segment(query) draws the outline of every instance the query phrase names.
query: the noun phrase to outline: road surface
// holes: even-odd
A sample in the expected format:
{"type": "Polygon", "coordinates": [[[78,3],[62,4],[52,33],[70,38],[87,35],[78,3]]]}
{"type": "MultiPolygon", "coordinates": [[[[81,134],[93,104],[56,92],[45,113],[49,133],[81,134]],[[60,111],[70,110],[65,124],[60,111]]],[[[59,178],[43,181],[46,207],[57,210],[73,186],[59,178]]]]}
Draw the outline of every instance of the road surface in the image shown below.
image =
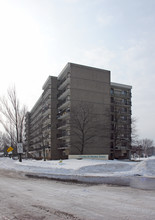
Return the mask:
{"type": "Polygon", "coordinates": [[[25,177],[24,173],[12,171],[0,170],[0,220],[114,220],[153,220],[155,216],[155,191],[150,191],[135,189],[128,187],[122,187],[105,185],[101,184],[99,185],[79,184],[55,181],[55,180],[38,179],[25,177]]]}

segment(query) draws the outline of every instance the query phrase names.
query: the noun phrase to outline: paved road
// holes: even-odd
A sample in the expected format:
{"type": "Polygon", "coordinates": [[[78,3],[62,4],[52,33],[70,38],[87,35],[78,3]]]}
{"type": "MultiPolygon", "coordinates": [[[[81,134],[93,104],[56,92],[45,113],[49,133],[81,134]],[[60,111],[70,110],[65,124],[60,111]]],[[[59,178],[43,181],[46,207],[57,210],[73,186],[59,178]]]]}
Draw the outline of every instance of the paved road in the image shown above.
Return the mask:
{"type": "Polygon", "coordinates": [[[144,220],[153,220],[155,215],[155,191],[150,191],[135,189],[128,187],[122,187],[103,185],[76,184],[42,179],[36,179],[25,177],[23,173],[0,170],[0,220],[73,220],[144,220]]]}

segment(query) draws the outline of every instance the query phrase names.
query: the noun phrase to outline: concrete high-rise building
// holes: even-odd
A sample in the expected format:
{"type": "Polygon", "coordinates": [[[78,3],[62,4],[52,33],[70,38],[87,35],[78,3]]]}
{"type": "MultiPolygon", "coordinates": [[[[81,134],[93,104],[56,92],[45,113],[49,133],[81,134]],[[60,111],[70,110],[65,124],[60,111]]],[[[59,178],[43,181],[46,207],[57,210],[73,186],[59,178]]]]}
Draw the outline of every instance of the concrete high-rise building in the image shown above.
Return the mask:
{"type": "Polygon", "coordinates": [[[69,155],[75,155],[82,154],[95,155],[97,154],[108,155],[110,159],[117,158],[128,158],[130,149],[131,139],[131,86],[114,83],[111,83],[110,76],[110,71],[71,63],[68,63],[59,75],[58,77],[49,76],[43,87],[43,93],[31,111],[27,113],[26,120],[26,144],[29,154],[39,158],[45,157],[49,159],[53,159],[68,158],[69,155]]]}
{"type": "Polygon", "coordinates": [[[131,143],[131,96],[131,91],[132,87],[127,85],[124,85],[116,83],[111,83],[111,141],[110,145],[111,151],[111,158],[128,158],[130,153],[131,143]]]}

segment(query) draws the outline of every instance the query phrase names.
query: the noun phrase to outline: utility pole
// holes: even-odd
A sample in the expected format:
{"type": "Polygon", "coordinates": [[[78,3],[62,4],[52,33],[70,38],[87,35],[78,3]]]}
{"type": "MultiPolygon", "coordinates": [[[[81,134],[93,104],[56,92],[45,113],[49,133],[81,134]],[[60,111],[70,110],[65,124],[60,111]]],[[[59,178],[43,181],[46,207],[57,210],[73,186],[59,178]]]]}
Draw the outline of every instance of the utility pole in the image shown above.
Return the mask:
{"type": "Polygon", "coordinates": [[[43,155],[44,161],[46,161],[45,148],[45,144],[43,142],[43,155]]]}

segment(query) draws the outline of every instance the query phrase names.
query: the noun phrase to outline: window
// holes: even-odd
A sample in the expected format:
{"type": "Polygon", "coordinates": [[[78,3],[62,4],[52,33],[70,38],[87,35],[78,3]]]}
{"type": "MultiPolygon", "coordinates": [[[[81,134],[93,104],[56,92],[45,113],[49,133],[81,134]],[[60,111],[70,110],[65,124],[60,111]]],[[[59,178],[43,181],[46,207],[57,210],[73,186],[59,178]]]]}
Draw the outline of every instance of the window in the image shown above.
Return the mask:
{"type": "Polygon", "coordinates": [[[112,141],[110,145],[111,145],[111,148],[115,147],[114,146],[112,141]]]}
{"type": "Polygon", "coordinates": [[[111,106],[111,112],[114,112],[114,106],[111,106]]]}
{"type": "Polygon", "coordinates": [[[127,100],[126,99],[122,99],[122,104],[128,105],[127,104],[127,100]]]}
{"type": "Polygon", "coordinates": [[[114,94],[114,89],[111,89],[111,94],[114,94]]]}
{"type": "Polygon", "coordinates": [[[121,116],[121,118],[124,122],[125,121],[127,120],[127,116],[121,116]]]}
{"type": "Polygon", "coordinates": [[[111,103],[115,102],[114,101],[114,98],[112,96],[111,98],[111,103]]]}
{"type": "Polygon", "coordinates": [[[114,124],[111,125],[111,130],[114,130],[114,124]]]}
{"type": "Polygon", "coordinates": [[[123,91],[121,92],[123,96],[124,94],[126,96],[127,95],[127,91],[123,91]]]}
{"type": "Polygon", "coordinates": [[[121,112],[127,112],[127,108],[123,107],[121,108],[121,112]]]}

